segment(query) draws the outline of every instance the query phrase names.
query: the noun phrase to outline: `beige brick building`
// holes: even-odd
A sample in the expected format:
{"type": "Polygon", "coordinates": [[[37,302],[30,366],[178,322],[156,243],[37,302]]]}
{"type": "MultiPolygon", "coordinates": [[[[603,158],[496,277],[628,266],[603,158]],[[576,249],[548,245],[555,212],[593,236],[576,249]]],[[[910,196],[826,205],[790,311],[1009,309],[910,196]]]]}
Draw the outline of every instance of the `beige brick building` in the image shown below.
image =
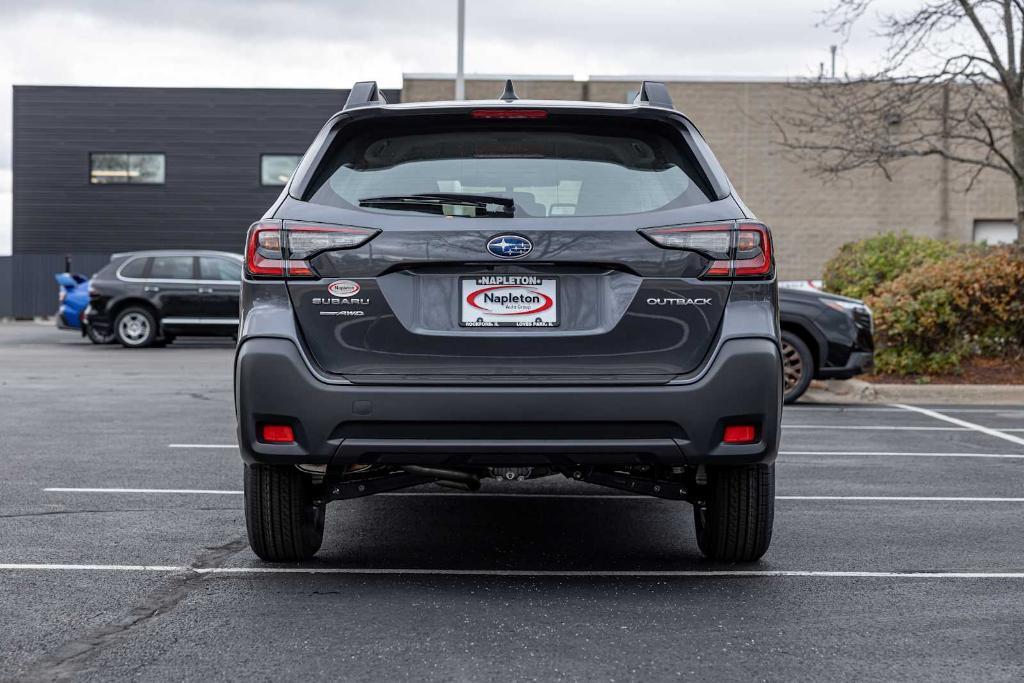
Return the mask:
{"type": "MultiPolygon", "coordinates": [[[[787,279],[819,278],[824,263],[840,244],[884,231],[899,230],[965,242],[996,232],[1010,232],[1016,211],[1011,181],[997,173],[986,173],[966,195],[962,169],[936,158],[906,161],[888,182],[880,173],[859,172],[829,183],[805,171],[805,165],[786,158],[777,144],[779,135],[770,115],[785,109],[792,91],[784,80],[658,79],[666,82],[677,109],[687,114],[708,140],[747,205],[773,228],[781,277],[787,279]]],[[[592,77],[584,82],[568,76],[513,76],[518,94],[523,98],[620,102],[629,101],[639,87],[641,77],[592,77]]],[[[406,74],[403,79],[402,100],[408,102],[453,99],[454,79],[445,75],[406,74]]],[[[466,85],[467,99],[492,99],[502,92],[503,78],[491,76],[469,76],[466,85]]]]}

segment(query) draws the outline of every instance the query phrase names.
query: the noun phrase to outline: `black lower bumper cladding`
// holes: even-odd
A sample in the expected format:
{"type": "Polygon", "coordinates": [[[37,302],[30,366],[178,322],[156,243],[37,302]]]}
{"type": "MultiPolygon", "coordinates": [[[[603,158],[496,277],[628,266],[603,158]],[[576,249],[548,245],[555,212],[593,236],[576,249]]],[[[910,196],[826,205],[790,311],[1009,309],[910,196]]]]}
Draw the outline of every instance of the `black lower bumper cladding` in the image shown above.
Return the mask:
{"type": "Polygon", "coordinates": [[[248,463],[313,464],[335,467],[350,464],[417,465],[439,467],[480,467],[504,465],[546,465],[550,466],[654,464],[676,466],[706,463],[728,464],[771,463],[777,455],[780,416],[781,366],[777,346],[769,339],[735,339],[724,342],[705,373],[692,383],[649,386],[489,386],[485,380],[473,386],[377,386],[325,383],[309,369],[292,340],[254,337],[240,345],[236,360],[236,403],[241,454],[248,463]],[[263,444],[257,437],[260,424],[292,424],[297,442],[289,444],[263,444]],[[722,444],[724,425],[736,423],[757,424],[757,442],[750,444],[722,444]]]}

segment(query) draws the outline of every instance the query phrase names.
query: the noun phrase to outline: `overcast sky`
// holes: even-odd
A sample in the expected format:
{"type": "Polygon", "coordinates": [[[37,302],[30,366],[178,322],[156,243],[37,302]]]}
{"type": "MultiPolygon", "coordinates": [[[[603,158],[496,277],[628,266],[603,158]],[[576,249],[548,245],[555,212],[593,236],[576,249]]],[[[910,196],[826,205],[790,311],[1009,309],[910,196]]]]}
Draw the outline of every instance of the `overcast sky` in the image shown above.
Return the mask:
{"type": "MultiPolygon", "coordinates": [[[[158,86],[348,87],[353,81],[375,79],[383,86],[399,87],[403,72],[453,72],[455,61],[456,0],[22,0],[0,0],[0,183],[0,254],[9,252],[11,168],[11,84],[158,86]]],[[[471,73],[600,75],[803,76],[815,74],[836,38],[828,29],[816,26],[831,0],[724,0],[716,3],[692,0],[467,0],[466,71],[471,73]]],[[[840,50],[840,71],[858,72],[876,65],[881,45],[869,20],[840,50]]],[[[913,0],[892,0],[885,5],[914,5],[913,0]]]]}

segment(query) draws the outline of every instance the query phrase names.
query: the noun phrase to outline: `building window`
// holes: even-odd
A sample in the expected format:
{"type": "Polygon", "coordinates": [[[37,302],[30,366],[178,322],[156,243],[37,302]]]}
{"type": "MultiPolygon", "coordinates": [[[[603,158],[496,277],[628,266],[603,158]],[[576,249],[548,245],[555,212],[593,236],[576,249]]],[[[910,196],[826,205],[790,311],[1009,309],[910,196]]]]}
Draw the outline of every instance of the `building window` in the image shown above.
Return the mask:
{"type": "Polygon", "coordinates": [[[165,155],[161,153],[90,153],[90,183],[95,184],[165,184],[165,155]]]}
{"type": "Polygon", "coordinates": [[[1018,240],[1019,231],[1016,223],[1011,220],[975,220],[973,239],[975,243],[986,243],[992,245],[1013,243],[1018,240]]]}
{"type": "Polygon", "coordinates": [[[301,155],[262,154],[261,159],[261,184],[265,186],[282,186],[286,184],[299,163],[301,155]]]}

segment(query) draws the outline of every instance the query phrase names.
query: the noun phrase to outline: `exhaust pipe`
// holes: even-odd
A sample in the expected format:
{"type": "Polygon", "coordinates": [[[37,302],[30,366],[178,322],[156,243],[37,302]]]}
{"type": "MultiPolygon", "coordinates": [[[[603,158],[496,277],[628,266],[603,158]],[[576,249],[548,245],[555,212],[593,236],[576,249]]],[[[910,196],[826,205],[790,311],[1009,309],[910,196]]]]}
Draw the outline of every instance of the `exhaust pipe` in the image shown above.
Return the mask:
{"type": "Polygon", "coordinates": [[[480,480],[478,476],[469,472],[442,468],[412,465],[404,465],[401,469],[410,474],[433,478],[438,485],[465,491],[477,491],[480,487],[480,480]]]}

